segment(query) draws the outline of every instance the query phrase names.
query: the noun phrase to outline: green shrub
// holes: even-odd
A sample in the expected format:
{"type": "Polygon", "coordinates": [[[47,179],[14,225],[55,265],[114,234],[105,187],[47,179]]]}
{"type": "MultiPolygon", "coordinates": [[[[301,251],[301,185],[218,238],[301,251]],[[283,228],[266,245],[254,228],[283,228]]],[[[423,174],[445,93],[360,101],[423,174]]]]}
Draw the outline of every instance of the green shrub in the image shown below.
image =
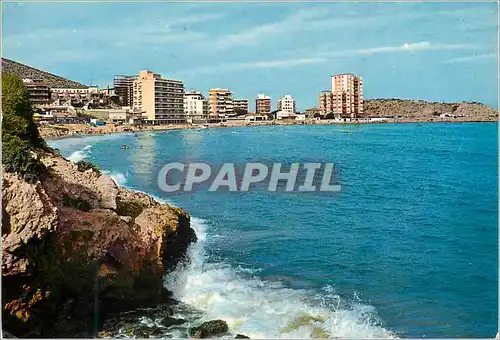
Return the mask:
{"type": "Polygon", "coordinates": [[[17,173],[22,176],[24,180],[30,183],[34,183],[41,179],[46,170],[45,165],[39,160],[33,157],[29,145],[26,141],[20,139],[19,137],[4,133],[2,136],[2,162],[6,172],[17,173]]]}
{"type": "Polygon", "coordinates": [[[79,198],[74,198],[67,196],[69,195],[64,195],[63,198],[63,205],[66,206],[74,208],[80,210],[84,211],[88,211],[92,209],[92,204],[87,201],[83,199],[79,198]]]}
{"type": "Polygon", "coordinates": [[[86,170],[92,169],[92,170],[100,175],[101,174],[100,170],[97,166],[90,162],[85,160],[81,160],[76,163],[77,166],[77,170],[81,172],[88,171],[86,170]]]}
{"type": "Polygon", "coordinates": [[[124,201],[117,197],[116,204],[117,202],[117,206],[116,213],[120,216],[130,216],[134,218],[135,218],[141,214],[144,209],[144,206],[140,203],[136,201],[131,200],[129,201],[124,201]]]}

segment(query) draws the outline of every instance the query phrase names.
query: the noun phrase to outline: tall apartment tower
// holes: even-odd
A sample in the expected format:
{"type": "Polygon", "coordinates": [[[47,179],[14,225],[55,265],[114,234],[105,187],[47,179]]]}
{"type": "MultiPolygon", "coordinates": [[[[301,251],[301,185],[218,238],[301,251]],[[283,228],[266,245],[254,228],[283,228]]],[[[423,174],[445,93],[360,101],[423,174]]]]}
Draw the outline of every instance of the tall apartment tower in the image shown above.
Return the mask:
{"type": "Polygon", "coordinates": [[[202,94],[198,91],[187,91],[184,96],[184,108],[186,119],[190,122],[195,123],[199,123],[206,122],[208,118],[209,110],[209,106],[208,102],[202,94]]]}
{"type": "Polygon", "coordinates": [[[324,116],[334,112],[333,97],[333,93],[330,91],[322,91],[319,96],[319,109],[321,110],[321,114],[324,116]]]}
{"type": "Polygon", "coordinates": [[[295,101],[291,95],[284,95],[277,103],[277,110],[290,115],[294,115],[296,111],[295,102],[295,101]]]}
{"type": "Polygon", "coordinates": [[[257,115],[269,115],[271,112],[271,99],[270,97],[263,94],[258,94],[256,100],[256,110],[255,110],[257,115]]]}
{"type": "Polygon", "coordinates": [[[212,119],[221,119],[225,118],[234,114],[234,104],[231,91],[227,89],[216,88],[209,90],[209,111],[212,119]]]}
{"type": "Polygon", "coordinates": [[[137,80],[137,75],[130,76],[124,75],[114,75],[114,86],[115,94],[118,96],[120,105],[124,106],[128,106],[132,107],[133,103],[133,83],[136,78],[137,80]]]}
{"type": "Polygon", "coordinates": [[[151,124],[160,124],[183,123],[187,120],[184,113],[184,86],[182,82],[177,80],[163,79],[160,74],[156,74],[150,71],[140,71],[139,75],[133,83],[133,108],[137,110],[141,110],[146,118],[146,123],[151,124]]]}
{"type": "Polygon", "coordinates": [[[363,91],[362,78],[350,73],[336,75],[331,77],[331,84],[333,99],[333,112],[340,115],[342,117],[349,118],[353,118],[357,117],[363,113],[363,91]]]}

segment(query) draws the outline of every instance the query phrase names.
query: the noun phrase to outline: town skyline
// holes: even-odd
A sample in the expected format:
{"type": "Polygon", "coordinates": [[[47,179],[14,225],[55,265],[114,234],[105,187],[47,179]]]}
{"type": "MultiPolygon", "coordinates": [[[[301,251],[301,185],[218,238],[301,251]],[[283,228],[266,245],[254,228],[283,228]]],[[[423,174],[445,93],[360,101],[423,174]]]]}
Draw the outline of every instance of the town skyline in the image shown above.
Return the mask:
{"type": "Polygon", "coordinates": [[[135,74],[142,69],[152,70],[166,78],[183,80],[186,91],[198,90],[206,94],[210,88],[229,88],[239,98],[247,98],[251,103],[259,92],[269,95],[274,101],[289,93],[296,99],[299,111],[318,106],[318,92],[329,89],[330,75],[353,72],[362,76],[365,83],[365,98],[408,98],[435,101],[478,101],[497,108],[497,3],[470,4],[402,3],[305,3],[301,4],[267,3],[152,3],[146,4],[124,3],[7,3],[2,6],[4,13],[3,38],[3,56],[89,85],[112,86],[113,76],[119,74],[135,74]],[[117,18],[110,25],[109,16],[117,12],[126,19],[117,18]],[[133,18],[144,18],[132,27],[133,18]],[[411,30],[412,25],[426,26],[418,30],[411,30]],[[390,24],[382,17],[394,16],[390,24]],[[30,22],[30,25],[17,25],[21,21],[30,22]],[[39,20],[32,20],[34,15],[40,16],[39,20]]]}

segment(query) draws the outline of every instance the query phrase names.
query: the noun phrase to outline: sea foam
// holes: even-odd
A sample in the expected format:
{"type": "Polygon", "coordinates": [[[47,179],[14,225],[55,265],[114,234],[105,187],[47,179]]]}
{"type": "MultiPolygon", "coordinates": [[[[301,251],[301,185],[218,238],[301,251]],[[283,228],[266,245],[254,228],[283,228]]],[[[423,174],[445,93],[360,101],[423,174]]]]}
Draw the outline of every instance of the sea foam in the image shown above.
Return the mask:
{"type": "Polygon", "coordinates": [[[203,311],[205,320],[222,319],[227,322],[233,334],[241,333],[253,338],[295,338],[328,337],[381,338],[394,337],[392,333],[379,325],[374,307],[353,300],[346,306],[340,307],[340,299],[331,287],[326,287],[320,294],[305,290],[287,288],[277,282],[265,281],[251,274],[251,270],[235,267],[223,262],[210,262],[206,250],[207,239],[213,236],[207,233],[208,222],[192,217],[191,224],[197,235],[198,241],[190,246],[188,253],[190,261],[179,266],[176,271],[165,278],[165,287],[174,293],[174,298],[203,311]]]}
{"type": "Polygon", "coordinates": [[[124,186],[127,182],[128,178],[128,174],[124,174],[120,172],[103,170],[105,171],[102,172],[112,178],[115,183],[121,186],[124,186]]]}

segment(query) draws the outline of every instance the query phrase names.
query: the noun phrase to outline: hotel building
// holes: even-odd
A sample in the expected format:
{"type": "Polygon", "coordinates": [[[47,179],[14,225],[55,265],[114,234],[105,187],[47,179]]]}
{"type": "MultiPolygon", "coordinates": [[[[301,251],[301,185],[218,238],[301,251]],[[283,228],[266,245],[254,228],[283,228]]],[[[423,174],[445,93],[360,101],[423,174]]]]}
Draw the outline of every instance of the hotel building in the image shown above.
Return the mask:
{"type": "Polygon", "coordinates": [[[234,102],[232,96],[232,92],[227,89],[215,88],[209,90],[209,119],[212,121],[218,121],[225,120],[226,117],[234,115],[234,102]]]}
{"type": "Polygon", "coordinates": [[[209,106],[208,102],[202,94],[198,91],[187,91],[184,96],[184,111],[186,116],[187,122],[192,123],[203,123],[207,121],[209,113],[209,106]]]}
{"type": "Polygon", "coordinates": [[[134,110],[141,110],[146,119],[144,123],[151,124],[160,124],[183,123],[187,120],[184,111],[184,86],[182,82],[177,80],[163,79],[160,74],[156,74],[150,71],[140,71],[139,76],[133,82],[133,106],[134,110]]]}
{"type": "Polygon", "coordinates": [[[352,73],[335,75],[331,77],[331,91],[333,98],[333,112],[344,118],[355,118],[363,113],[363,86],[361,77],[357,77],[352,73]]]}
{"type": "Polygon", "coordinates": [[[256,100],[256,108],[255,113],[258,115],[269,115],[271,112],[271,99],[270,97],[263,94],[258,94],[256,100]]]}
{"type": "Polygon", "coordinates": [[[30,101],[34,106],[43,105],[47,105],[51,100],[51,91],[48,85],[40,80],[35,80],[27,78],[23,79],[24,86],[25,86],[28,93],[30,101]]]}

